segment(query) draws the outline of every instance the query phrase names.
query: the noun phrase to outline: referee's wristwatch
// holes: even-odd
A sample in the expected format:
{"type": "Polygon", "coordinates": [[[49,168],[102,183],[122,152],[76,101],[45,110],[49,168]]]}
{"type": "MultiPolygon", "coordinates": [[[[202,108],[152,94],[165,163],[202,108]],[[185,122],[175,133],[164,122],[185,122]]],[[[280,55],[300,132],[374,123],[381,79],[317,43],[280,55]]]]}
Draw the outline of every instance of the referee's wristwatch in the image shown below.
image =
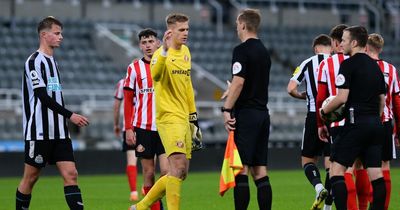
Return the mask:
{"type": "Polygon", "coordinates": [[[222,106],[221,109],[222,114],[224,112],[232,113],[232,109],[230,108],[231,109],[227,108],[226,108],[222,106]]]}

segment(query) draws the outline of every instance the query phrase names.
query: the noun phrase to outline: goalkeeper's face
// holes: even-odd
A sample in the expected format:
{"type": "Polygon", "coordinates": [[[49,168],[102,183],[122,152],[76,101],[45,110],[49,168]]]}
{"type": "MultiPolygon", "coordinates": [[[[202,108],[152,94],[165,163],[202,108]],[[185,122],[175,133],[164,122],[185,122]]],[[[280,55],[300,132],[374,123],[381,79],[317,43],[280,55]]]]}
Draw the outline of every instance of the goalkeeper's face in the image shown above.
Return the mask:
{"type": "Polygon", "coordinates": [[[175,44],[179,46],[179,45],[186,44],[188,38],[189,28],[189,21],[185,21],[187,22],[177,22],[174,24],[172,24],[170,29],[172,30],[172,40],[175,44]]]}

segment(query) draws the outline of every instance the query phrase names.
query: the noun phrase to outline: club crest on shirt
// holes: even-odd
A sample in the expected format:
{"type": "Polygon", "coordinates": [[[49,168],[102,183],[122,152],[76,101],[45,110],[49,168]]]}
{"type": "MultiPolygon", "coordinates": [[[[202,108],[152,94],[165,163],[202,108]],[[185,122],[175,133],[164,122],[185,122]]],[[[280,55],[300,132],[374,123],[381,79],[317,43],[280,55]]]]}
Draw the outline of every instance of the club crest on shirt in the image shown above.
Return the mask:
{"type": "Polygon", "coordinates": [[[43,158],[39,153],[35,158],[35,160],[34,161],[39,164],[43,163],[43,158]]]}
{"type": "Polygon", "coordinates": [[[344,75],[340,74],[338,74],[335,81],[336,86],[340,86],[344,84],[345,83],[345,79],[344,75]]]}
{"type": "Polygon", "coordinates": [[[176,146],[180,148],[183,148],[184,146],[184,142],[179,140],[176,142],[176,146]]]}
{"type": "Polygon", "coordinates": [[[232,72],[234,75],[239,73],[242,69],[242,65],[238,62],[235,62],[232,66],[232,72]]]}

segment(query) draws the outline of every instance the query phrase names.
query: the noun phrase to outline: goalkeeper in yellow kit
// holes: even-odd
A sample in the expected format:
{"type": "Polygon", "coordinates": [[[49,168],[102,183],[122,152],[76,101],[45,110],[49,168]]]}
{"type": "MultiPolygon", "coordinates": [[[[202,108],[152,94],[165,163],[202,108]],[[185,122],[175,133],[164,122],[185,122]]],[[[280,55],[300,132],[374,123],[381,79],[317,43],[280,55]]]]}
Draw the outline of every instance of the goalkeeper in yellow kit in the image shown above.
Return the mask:
{"type": "Polygon", "coordinates": [[[192,148],[192,138],[196,140],[193,144],[194,149],[201,147],[201,133],[198,126],[194,95],[190,74],[191,70],[191,57],[189,49],[185,44],[187,42],[189,27],[189,17],[183,14],[171,14],[166,17],[167,30],[164,35],[163,40],[163,46],[158,49],[153,55],[151,62],[151,72],[155,87],[156,105],[156,124],[169,161],[169,169],[168,174],[159,179],[144,198],[135,205],[131,206],[129,210],[146,210],[150,207],[152,203],[160,199],[165,195],[167,203],[168,210],[180,210],[180,205],[181,183],[186,177],[188,171],[192,148]]]}

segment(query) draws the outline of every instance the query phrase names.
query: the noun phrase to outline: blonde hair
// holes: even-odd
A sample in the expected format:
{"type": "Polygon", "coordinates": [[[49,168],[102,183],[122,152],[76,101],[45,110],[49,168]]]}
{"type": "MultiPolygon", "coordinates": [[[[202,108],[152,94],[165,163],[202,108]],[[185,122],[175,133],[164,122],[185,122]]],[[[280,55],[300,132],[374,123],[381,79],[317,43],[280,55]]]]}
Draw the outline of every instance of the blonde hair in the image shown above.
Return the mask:
{"type": "Polygon", "coordinates": [[[384,43],[384,39],[383,38],[380,34],[375,33],[368,35],[368,40],[367,42],[368,46],[374,50],[376,50],[378,54],[379,53],[383,50],[384,43]]]}
{"type": "Polygon", "coordinates": [[[189,17],[187,15],[180,13],[172,13],[168,15],[165,20],[166,22],[167,27],[178,22],[180,22],[180,23],[189,21],[189,17]]]}
{"type": "Polygon", "coordinates": [[[249,32],[256,32],[258,31],[261,20],[261,15],[258,9],[245,9],[241,11],[238,16],[238,21],[242,23],[243,21],[245,25],[245,26],[249,32]]]}

